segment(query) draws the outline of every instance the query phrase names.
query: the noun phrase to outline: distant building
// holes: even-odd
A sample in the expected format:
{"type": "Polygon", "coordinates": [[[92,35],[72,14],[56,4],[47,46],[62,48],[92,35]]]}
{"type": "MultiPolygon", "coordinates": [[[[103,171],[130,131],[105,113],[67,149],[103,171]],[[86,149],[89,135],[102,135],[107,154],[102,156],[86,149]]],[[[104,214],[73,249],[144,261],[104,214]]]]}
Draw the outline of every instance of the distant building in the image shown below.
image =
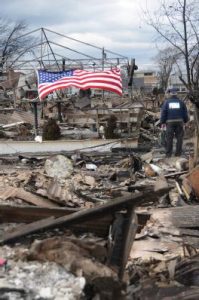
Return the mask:
{"type": "MultiPolygon", "coordinates": [[[[181,92],[183,93],[185,92],[186,94],[187,90],[185,86],[179,78],[180,77],[176,74],[171,74],[169,78],[168,87],[169,88],[173,87],[178,89],[180,93],[181,92]]],[[[185,74],[183,77],[185,78],[185,74]]],[[[186,82],[186,79],[185,80],[186,82]]]]}
{"type": "Polygon", "coordinates": [[[142,90],[148,93],[152,92],[153,88],[158,86],[158,81],[157,72],[155,71],[148,70],[146,71],[137,71],[134,73],[133,86],[136,89],[142,90]]]}
{"type": "Polygon", "coordinates": [[[4,90],[4,91],[8,89],[12,89],[16,88],[18,83],[21,72],[15,72],[14,70],[10,69],[8,72],[4,73],[3,72],[0,76],[0,89],[4,90]]]}

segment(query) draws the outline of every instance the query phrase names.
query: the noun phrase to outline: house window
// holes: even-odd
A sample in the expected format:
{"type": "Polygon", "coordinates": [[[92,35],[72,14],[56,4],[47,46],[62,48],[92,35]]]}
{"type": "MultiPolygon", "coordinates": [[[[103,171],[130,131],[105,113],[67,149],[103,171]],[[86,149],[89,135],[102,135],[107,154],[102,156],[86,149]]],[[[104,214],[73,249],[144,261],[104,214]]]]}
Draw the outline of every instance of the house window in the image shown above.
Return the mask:
{"type": "Polygon", "coordinates": [[[144,73],[144,76],[152,76],[154,74],[151,72],[146,72],[148,73],[144,73]]]}

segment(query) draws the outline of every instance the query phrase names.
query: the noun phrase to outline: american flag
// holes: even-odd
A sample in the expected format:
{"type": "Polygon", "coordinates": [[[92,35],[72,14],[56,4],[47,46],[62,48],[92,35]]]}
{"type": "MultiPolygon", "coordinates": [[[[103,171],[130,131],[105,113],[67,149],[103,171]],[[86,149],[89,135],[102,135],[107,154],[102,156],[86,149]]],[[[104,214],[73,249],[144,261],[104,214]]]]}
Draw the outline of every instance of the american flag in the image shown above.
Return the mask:
{"type": "Polygon", "coordinates": [[[122,83],[120,71],[118,68],[107,71],[91,72],[83,70],[72,70],[56,72],[50,72],[42,70],[38,70],[38,90],[40,101],[44,98],[50,93],[54,91],[62,89],[71,87],[71,86],[85,90],[91,88],[96,89],[100,89],[116,93],[121,96],[122,94],[122,83]]]}

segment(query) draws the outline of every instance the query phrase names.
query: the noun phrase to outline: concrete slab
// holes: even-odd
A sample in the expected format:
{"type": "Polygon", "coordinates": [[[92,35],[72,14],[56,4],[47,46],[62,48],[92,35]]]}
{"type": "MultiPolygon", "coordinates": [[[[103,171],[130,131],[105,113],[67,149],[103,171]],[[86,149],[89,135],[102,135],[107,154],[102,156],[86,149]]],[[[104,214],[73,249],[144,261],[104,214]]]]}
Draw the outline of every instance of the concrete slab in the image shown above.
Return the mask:
{"type": "Polygon", "coordinates": [[[57,153],[67,151],[74,151],[78,150],[89,151],[111,151],[111,148],[118,147],[124,147],[135,148],[139,145],[137,139],[130,139],[120,140],[114,139],[112,140],[90,139],[86,140],[68,140],[46,141],[40,143],[33,141],[0,141],[0,155],[22,154],[33,153],[46,153],[50,152],[57,153]]]}

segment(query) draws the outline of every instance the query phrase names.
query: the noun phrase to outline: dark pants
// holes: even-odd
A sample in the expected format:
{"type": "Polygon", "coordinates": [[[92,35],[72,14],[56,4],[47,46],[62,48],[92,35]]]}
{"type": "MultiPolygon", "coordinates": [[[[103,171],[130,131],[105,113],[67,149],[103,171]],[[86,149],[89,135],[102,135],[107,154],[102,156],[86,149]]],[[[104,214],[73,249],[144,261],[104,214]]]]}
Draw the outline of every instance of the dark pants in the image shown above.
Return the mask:
{"type": "Polygon", "coordinates": [[[183,123],[181,122],[169,122],[168,124],[167,122],[166,137],[166,154],[169,158],[172,154],[173,146],[173,138],[175,137],[177,140],[175,156],[181,156],[182,152],[183,137],[184,135],[183,123]]]}

